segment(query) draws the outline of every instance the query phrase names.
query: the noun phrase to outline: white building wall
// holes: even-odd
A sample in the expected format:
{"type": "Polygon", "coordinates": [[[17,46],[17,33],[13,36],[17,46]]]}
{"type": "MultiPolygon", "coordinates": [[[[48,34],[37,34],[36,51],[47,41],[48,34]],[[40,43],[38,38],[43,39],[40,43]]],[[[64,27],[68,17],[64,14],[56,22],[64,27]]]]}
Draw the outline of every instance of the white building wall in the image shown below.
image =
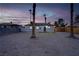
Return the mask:
{"type": "MultiPolygon", "coordinates": [[[[23,28],[21,28],[21,31],[26,32],[31,32],[32,30],[32,26],[26,26],[23,28]]],[[[36,32],[43,32],[44,30],[44,26],[36,26],[36,32]]],[[[54,27],[52,26],[46,26],[46,31],[49,32],[54,32],[54,27]]]]}

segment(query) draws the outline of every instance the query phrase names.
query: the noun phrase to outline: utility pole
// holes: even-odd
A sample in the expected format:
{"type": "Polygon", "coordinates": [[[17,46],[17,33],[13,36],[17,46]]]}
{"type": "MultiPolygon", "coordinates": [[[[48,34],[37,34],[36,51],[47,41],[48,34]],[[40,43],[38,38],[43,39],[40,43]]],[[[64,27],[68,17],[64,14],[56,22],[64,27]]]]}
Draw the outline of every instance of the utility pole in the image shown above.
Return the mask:
{"type": "Polygon", "coordinates": [[[33,3],[33,17],[32,28],[32,34],[31,38],[36,38],[35,31],[35,13],[36,7],[36,3],[33,3]]]}

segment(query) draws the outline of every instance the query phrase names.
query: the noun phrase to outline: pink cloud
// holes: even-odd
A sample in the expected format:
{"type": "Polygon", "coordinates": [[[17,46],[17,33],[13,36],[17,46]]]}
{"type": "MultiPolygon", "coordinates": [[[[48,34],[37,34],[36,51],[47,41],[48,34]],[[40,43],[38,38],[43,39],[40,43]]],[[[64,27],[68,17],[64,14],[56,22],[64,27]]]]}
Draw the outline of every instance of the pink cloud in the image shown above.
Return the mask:
{"type": "MultiPolygon", "coordinates": [[[[0,8],[0,13],[4,15],[2,16],[7,16],[20,17],[26,17],[24,18],[6,18],[10,20],[10,19],[14,19],[12,21],[19,24],[25,24],[30,22],[30,16],[28,15],[30,15],[28,11],[24,12],[19,10],[14,9],[0,8]]],[[[55,8],[51,10],[50,10],[53,15],[47,18],[47,22],[51,22],[52,23],[56,20],[58,20],[58,18],[69,18],[70,16],[70,11],[62,10],[64,9],[55,8]]],[[[36,15],[36,22],[44,22],[44,17],[40,15],[41,16],[37,15],[39,16],[36,15]]]]}
{"type": "Polygon", "coordinates": [[[36,22],[44,22],[44,20],[43,16],[36,16],[36,22]]]}
{"type": "Polygon", "coordinates": [[[13,9],[2,8],[2,10],[0,10],[0,12],[5,13],[6,15],[6,13],[12,16],[19,17],[29,17],[29,13],[27,12],[25,12],[13,9]]]}
{"type": "Polygon", "coordinates": [[[13,21],[15,23],[19,24],[23,24],[28,23],[30,18],[29,17],[30,13],[29,15],[29,12],[26,11],[26,12],[21,11],[13,9],[1,8],[0,9],[0,17],[4,16],[3,17],[3,21],[8,20],[9,21],[13,21]],[[15,18],[10,18],[12,17],[17,17],[15,18]],[[9,16],[9,17],[8,18],[8,16],[9,16]]]}

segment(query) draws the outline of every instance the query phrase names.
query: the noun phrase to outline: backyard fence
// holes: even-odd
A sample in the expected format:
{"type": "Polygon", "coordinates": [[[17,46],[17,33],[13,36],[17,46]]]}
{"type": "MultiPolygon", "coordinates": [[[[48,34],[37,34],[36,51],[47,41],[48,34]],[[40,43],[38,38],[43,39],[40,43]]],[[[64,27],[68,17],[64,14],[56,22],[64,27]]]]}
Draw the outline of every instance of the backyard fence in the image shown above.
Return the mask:
{"type": "MultiPolygon", "coordinates": [[[[55,30],[57,32],[70,32],[70,30],[71,32],[70,27],[56,27],[55,30]]],[[[73,27],[74,33],[75,33],[79,34],[79,27],[73,27]]]]}

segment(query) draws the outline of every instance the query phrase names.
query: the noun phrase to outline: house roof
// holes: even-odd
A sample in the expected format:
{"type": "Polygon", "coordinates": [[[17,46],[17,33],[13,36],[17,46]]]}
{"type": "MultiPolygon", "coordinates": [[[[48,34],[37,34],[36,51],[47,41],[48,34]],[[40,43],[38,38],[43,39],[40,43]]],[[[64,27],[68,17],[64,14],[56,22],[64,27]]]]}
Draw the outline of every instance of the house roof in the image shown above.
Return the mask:
{"type": "MultiPolygon", "coordinates": [[[[79,27],[79,22],[74,22],[73,25],[73,27],[79,27]]],[[[70,27],[70,25],[66,26],[69,27],[70,27]]]]}
{"type": "Polygon", "coordinates": [[[79,26],[79,23],[74,23],[74,26],[79,26]]]}
{"type": "MultiPolygon", "coordinates": [[[[36,26],[47,26],[45,25],[50,26],[54,26],[51,24],[45,23],[47,24],[43,23],[35,23],[36,26]]],[[[27,26],[32,26],[32,24],[26,24],[28,25],[24,25],[27,26]]]]}
{"type": "Polygon", "coordinates": [[[0,25],[9,26],[19,26],[21,25],[9,23],[0,23],[0,25]]]}

